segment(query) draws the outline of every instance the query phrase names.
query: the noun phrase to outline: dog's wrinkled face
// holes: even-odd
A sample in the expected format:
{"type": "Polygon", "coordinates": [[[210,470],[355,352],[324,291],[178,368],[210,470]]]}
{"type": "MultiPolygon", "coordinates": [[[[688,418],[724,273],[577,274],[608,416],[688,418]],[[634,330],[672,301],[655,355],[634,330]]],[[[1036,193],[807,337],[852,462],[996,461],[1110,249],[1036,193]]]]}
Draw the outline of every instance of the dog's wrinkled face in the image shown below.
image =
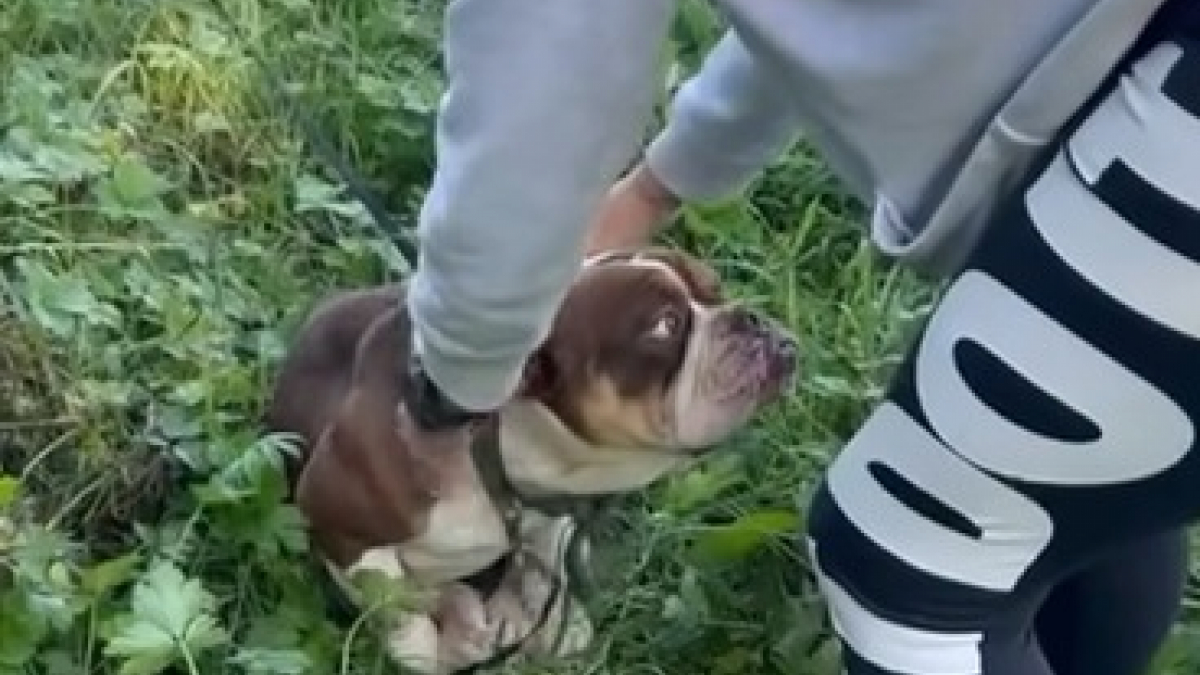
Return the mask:
{"type": "Polygon", "coordinates": [[[673,250],[653,249],[611,253],[589,261],[563,302],[546,343],[530,362],[525,393],[540,399],[572,429],[591,443],[654,450],[703,450],[723,440],[766,403],[775,399],[790,383],[796,370],[796,342],[787,334],[760,314],[723,298],[717,274],[698,260],[673,250]]]}

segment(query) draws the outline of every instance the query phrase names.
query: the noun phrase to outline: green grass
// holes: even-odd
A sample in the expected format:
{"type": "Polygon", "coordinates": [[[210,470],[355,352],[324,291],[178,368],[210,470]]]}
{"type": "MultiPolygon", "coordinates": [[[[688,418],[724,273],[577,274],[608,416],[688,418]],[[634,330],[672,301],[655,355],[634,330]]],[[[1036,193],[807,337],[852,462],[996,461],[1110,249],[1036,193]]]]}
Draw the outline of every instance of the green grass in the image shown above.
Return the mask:
{"type": "MultiPolygon", "coordinates": [[[[268,98],[262,75],[203,0],[6,0],[0,7],[0,540],[0,673],[183,673],[269,675],[390,672],[377,645],[360,625],[338,624],[326,610],[297,513],[281,500],[280,443],[259,434],[263,396],[290,332],[315,299],[334,288],[375,283],[406,268],[268,98]]],[[[630,675],[662,673],[834,675],[836,651],[793,535],[803,527],[804,499],[826,462],[869,410],[934,296],[934,288],[881,262],[864,240],[863,212],[842,194],[822,163],[801,146],[770,168],[742,201],[685,211],[669,238],[718,264],[740,295],[767,308],[801,334],[806,346],[805,378],[798,392],[702,469],[664,483],[621,509],[623,571],[600,588],[596,600],[604,640],[594,656],[555,671],[630,675]]],[[[437,3],[396,0],[226,0],[241,27],[261,42],[293,90],[404,221],[411,222],[432,169],[431,125],[440,85],[437,3]]],[[[687,4],[666,56],[683,74],[692,71],[718,26],[700,4],[687,4]]],[[[1195,673],[1190,610],[1158,673],[1195,673]]]]}

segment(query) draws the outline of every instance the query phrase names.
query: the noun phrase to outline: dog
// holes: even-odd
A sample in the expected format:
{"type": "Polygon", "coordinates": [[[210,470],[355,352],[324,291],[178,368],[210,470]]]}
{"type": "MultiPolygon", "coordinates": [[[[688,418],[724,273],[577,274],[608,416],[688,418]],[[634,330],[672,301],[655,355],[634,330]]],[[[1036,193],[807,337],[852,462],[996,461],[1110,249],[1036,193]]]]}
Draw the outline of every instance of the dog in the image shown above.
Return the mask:
{"type": "MultiPolygon", "coordinates": [[[[369,602],[351,580],[369,569],[412,593],[411,605],[389,619],[384,638],[389,656],[410,670],[437,675],[460,672],[504,653],[564,657],[584,651],[595,636],[589,619],[567,589],[567,555],[579,525],[576,513],[537,508],[541,499],[586,500],[636,491],[697,462],[789,388],[798,369],[797,340],[767,316],[726,298],[718,274],[698,259],[672,249],[649,246],[597,255],[585,261],[562,302],[545,340],[528,360],[519,390],[488,422],[471,431],[472,442],[445,438],[444,447],[411,447],[400,369],[408,362],[410,322],[403,304],[403,284],[339,292],[319,304],[299,331],[277,377],[266,417],[270,429],[299,435],[303,449],[293,476],[294,500],[307,518],[315,550],[348,599],[359,608],[369,602]]],[[[580,546],[581,560],[588,561],[586,539],[580,546]]]]}

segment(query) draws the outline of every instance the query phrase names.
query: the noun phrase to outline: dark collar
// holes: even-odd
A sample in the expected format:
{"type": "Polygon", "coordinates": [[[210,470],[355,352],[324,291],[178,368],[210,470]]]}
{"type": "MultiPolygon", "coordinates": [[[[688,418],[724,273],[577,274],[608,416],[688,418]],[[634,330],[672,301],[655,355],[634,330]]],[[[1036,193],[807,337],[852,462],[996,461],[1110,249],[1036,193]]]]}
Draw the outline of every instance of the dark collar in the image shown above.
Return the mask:
{"type": "Polygon", "coordinates": [[[501,449],[500,422],[494,417],[481,425],[471,447],[472,458],[483,486],[503,519],[511,539],[515,536],[522,509],[532,509],[549,516],[572,515],[582,524],[594,514],[604,500],[604,497],[559,494],[539,496],[523,494],[513,485],[505,469],[501,449]]]}

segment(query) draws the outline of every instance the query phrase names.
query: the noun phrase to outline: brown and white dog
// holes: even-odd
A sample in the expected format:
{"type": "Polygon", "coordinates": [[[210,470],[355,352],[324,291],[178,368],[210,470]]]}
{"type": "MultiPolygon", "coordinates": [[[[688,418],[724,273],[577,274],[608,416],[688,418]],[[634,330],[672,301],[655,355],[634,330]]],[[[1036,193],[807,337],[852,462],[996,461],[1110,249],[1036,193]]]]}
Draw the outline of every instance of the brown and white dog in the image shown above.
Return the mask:
{"type": "MultiPolygon", "coordinates": [[[[277,380],[267,420],[271,430],[298,433],[306,443],[295,486],[295,500],[309,520],[314,547],[353,602],[363,605],[349,581],[359,570],[373,570],[417,590],[416,607],[393,619],[385,639],[392,658],[422,673],[451,673],[487,660],[503,649],[560,657],[587,647],[593,635],[587,615],[560,590],[566,579],[565,546],[578,525],[571,515],[552,515],[528,506],[509,513],[491,491],[476,453],[454,439],[411,448],[398,373],[409,350],[409,322],[400,300],[402,286],[343,292],[319,305],[299,334],[277,380]],[[470,578],[507,560],[493,589],[479,589],[470,578]]],[[[496,462],[518,505],[547,497],[590,498],[642,489],[666,474],[691,465],[784,391],[796,370],[795,340],[763,316],[725,298],[715,271],[692,257],[661,247],[605,254],[588,260],[568,292],[547,339],[529,361],[521,390],[477,433],[493,442],[496,462]]]]}

